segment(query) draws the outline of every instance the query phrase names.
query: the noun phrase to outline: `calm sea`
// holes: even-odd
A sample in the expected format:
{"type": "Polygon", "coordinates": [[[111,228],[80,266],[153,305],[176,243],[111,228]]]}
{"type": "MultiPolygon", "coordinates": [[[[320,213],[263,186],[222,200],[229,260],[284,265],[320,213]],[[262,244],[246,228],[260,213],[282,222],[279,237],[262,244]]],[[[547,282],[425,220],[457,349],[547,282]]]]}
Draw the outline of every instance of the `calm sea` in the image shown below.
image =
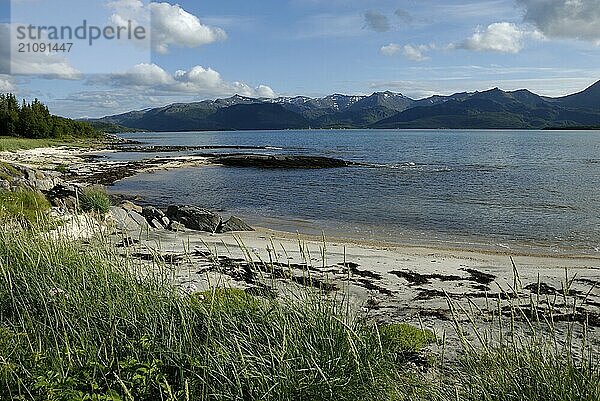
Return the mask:
{"type": "MultiPolygon", "coordinates": [[[[270,228],[364,239],[414,243],[427,242],[456,245],[491,247],[495,249],[521,249],[600,254],[600,131],[571,132],[567,131],[378,130],[316,130],[312,131],[202,132],[123,134],[124,137],[155,145],[229,145],[264,146],[269,148],[252,153],[320,155],[364,163],[368,166],[321,170],[273,170],[211,166],[139,175],[116,183],[111,191],[141,196],[151,204],[192,204],[243,217],[253,224],[270,228]]],[[[125,158],[155,157],[155,154],[120,154],[111,157],[125,158]]]]}

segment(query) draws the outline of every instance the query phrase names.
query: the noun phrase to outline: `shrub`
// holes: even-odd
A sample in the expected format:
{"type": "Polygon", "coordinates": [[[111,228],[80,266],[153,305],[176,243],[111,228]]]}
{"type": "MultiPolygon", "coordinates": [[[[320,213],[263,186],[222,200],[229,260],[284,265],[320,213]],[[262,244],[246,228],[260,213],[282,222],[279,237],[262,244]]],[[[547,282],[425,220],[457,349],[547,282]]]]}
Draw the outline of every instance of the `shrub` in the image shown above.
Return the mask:
{"type": "Polygon", "coordinates": [[[79,198],[80,204],[81,209],[86,212],[94,212],[103,214],[108,212],[111,206],[111,202],[105,190],[101,187],[95,186],[85,188],[79,198]]]}
{"type": "Polygon", "coordinates": [[[389,325],[384,325],[379,328],[382,340],[382,344],[392,352],[403,353],[412,353],[417,352],[427,346],[436,342],[436,336],[430,330],[417,328],[408,324],[387,324],[389,325]]]}

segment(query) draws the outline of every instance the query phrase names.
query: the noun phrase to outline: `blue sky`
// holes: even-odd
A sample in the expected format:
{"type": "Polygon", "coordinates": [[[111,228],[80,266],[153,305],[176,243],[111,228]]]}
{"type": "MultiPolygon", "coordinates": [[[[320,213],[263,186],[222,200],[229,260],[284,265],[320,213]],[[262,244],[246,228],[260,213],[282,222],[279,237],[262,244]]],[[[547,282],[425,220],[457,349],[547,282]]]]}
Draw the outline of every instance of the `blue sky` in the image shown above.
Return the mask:
{"type": "Polygon", "coordinates": [[[228,96],[238,93],[249,96],[321,96],[333,93],[368,94],[377,91],[390,90],[417,98],[466,90],[484,90],[495,86],[508,90],[526,88],[544,95],[557,96],[578,91],[600,79],[600,0],[488,0],[484,1],[382,0],[332,0],[190,1],[146,4],[134,0],[52,1],[53,7],[43,8],[43,0],[12,0],[13,24],[18,22],[55,24],[70,18],[75,23],[83,17],[102,23],[116,16],[142,21],[142,13],[152,14],[153,47],[135,57],[121,48],[98,45],[87,55],[60,60],[54,57],[31,63],[42,66],[25,74],[0,74],[0,90],[16,91],[20,97],[38,97],[50,105],[52,112],[73,117],[99,116],[173,103],[228,96]],[[90,66],[107,64],[111,69],[95,71],[90,66]],[[70,2],[70,13],[63,12],[70,2]]]}

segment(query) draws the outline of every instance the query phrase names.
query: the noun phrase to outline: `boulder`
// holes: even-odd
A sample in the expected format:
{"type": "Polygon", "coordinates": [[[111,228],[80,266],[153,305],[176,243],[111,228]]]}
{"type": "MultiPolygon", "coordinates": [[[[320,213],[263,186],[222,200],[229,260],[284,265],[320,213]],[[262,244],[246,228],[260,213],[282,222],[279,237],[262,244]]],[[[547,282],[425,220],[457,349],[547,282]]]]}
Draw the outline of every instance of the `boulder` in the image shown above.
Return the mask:
{"type": "Polygon", "coordinates": [[[110,222],[112,222],[117,230],[125,232],[136,232],[141,233],[146,232],[151,228],[145,218],[136,212],[132,211],[128,211],[121,207],[116,207],[114,206],[110,208],[108,218],[110,222]]]}
{"type": "Polygon", "coordinates": [[[143,208],[141,206],[137,205],[132,202],[128,201],[123,201],[120,206],[121,207],[126,210],[135,212],[138,214],[142,214],[143,210],[143,208]]]}
{"type": "Polygon", "coordinates": [[[146,219],[140,214],[135,211],[128,211],[128,216],[132,219],[141,227],[147,227],[148,223],[146,219]]]}
{"type": "Polygon", "coordinates": [[[218,230],[219,233],[236,232],[251,231],[255,230],[242,220],[232,215],[228,220],[221,225],[218,230]]]}
{"type": "Polygon", "coordinates": [[[163,219],[161,218],[165,216],[165,213],[159,209],[156,208],[151,206],[149,206],[143,208],[141,214],[149,221],[154,220],[154,219],[158,220],[163,219]]]}
{"type": "Polygon", "coordinates": [[[151,219],[153,220],[149,221],[150,226],[156,229],[162,230],[166,227],[159,221],[155,219],[151,219]]]}
{"type": "Polygon", "coordinates": [[[75,186],[70,184],[62,183],[55,186],[45,192],[46,197],[50,202],[54,206],[62,208],[73,211],[77,209],[78,200],[78,188],[75,186]]]}
{"type": "Polygon", "coordinates": [[[192,206],[170,206],[167,210],[167,217],[184,225],[186,228],[194,230],[215,233],[221,224],[221,217],[215,213],[204,209],[192,206]]]}

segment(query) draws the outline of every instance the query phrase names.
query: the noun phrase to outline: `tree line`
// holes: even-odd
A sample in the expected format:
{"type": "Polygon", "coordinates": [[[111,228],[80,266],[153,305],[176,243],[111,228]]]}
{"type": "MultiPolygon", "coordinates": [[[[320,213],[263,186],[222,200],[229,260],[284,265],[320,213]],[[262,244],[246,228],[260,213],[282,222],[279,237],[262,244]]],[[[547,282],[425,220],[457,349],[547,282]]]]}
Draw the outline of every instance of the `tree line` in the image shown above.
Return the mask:
{"type": "Polygon", "coordinates": [[[67,118],[51,115],[47,107],[37,99],[28,104],[24,99],[21,105],[14,94],[0,94],[0,135],[31,138],[87,137],[97,136],[98,132],[88,123],[76,121],[67,118]]]}

